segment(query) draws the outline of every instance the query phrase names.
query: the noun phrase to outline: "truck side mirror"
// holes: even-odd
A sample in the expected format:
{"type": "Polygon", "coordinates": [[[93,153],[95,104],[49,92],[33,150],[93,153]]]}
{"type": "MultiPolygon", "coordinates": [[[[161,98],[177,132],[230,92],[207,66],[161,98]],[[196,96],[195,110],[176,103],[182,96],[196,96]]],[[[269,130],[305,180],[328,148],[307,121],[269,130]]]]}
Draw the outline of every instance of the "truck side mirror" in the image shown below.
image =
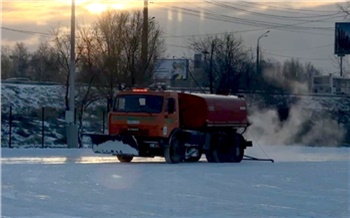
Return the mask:
{"type": "Polygon", "coordinates": [[[169,114],[173,114],[175,111],[175,100],[173,98],[169,98],[167,102],[167,111],[169,114]]]}

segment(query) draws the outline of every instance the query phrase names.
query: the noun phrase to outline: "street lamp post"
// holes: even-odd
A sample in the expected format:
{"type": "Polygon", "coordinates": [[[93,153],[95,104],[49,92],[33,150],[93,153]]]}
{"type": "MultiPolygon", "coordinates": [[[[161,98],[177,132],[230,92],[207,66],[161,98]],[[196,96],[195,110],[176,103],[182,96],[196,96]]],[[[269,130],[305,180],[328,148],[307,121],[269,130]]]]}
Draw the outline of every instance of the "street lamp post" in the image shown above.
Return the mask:
{"type": "Polygon", "coordinates": [[[208,71],[207,56],[209,53],[207,50],[203,50],[202,53],[204,56],[204,76],[205,74],[204,78],[209,78],[208,80],[210,81],[210,79],[211,78],[207,77],[208,71]]]}
{"type": "Polygon", "coordinates": [[[213,74],[212,70],[213,66],[213,52],[215,45],[215,44],[216,43],[212,42],[210,55],[209,70],[209,76],[210,90],[210,94],[213,94],[214,93],[213,86],[213,74]]]}
{"type": "Polygon", "coordinates": [[[138,85],[144,83],[145,75],[147,69],[148,57],[148,31],[149,27],[148,12],[148,0],[144,0],[143,17],[142,37],[141,46],[141,69],[138,76],[136,77],[136,81],[134,80],[132,85],[136,85],[134,83],[136,82],[138,85]]]}
{"type": "Polygon", "coordinates": [[[70,148],[77,148],[78,146],[78,134],[77,127],[75,123],[75,69],[75,0],[72,0],[71,13],[71,40],[70,63],[69,84],[69,111],[66,112],[66,120],[68,124],[66,133],[67,135],[67,147],[70,148]]]}
{"type": "MultiPolygon", "coordinates": [[[[216,46],[215,41],[212,41],[211,46],[210,56],[209,65],[209,72],[205,72],[208,73],[209,81],[210,90],[210,94],[212,94],[214,93],[214,89],[213,85],[214,81],[212,69],[213,67],[213,55],[215,47],[216,46]]],[[[202,51],[202,52],[204,55],[206,70],[206,71],[208,70],[207,63],[207,55],[210,53],[206,50],[202,51]]]]}
{"type": "Polygon", "coordinates": [[[259,75],[260,65],[259,67],[260,63],[260,48],[259,43],[261,38],[269,36],[267,35],[270,31],[269,30],[267,31],[258,37],[257,42],[257,47],[256,62],[256,74],[259,75]]]}

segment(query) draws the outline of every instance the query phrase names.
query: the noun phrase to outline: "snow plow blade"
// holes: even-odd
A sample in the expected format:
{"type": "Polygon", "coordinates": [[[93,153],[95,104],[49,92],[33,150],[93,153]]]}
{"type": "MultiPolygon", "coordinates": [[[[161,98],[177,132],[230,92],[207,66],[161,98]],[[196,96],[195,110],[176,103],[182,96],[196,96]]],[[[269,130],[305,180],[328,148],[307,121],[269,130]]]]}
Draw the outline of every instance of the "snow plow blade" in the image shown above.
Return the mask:
{"type": "Polygon", "coordinates": [[[90,137],[93,151],[96,153],[108,154],[119,155],[137,156],[139,155],[139,151],[138,146],[136,139],[132,136],[113,136],[102,134],[89,134],[88,136],[90,137]]]}

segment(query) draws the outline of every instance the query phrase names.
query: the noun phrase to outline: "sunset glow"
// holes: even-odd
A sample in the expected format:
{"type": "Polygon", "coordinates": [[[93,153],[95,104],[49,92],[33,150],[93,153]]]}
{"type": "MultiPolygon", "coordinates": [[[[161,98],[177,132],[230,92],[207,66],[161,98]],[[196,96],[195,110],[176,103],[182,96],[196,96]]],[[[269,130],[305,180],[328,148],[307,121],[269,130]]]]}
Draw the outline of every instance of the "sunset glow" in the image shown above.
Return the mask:
{"type": "MultiPolygon", "coordinates": [[[[87,11],[91,13],[96,14],[100,13],[109,9],[123,10],[129,8],[133,8],[142,6],[143,2],[144,1],[130,0],[106,0],[102,1],[96,0],[75,0],[75,6],[83,8],[87,11]]],[[[63,3],[67,5],[71,5],[72,4],[72,0],[55,0],[58,2],[63,3]]]]}
{"type": "MultiPolygon", "coordinates": [[[[249,48],[254,48],[257,44],[257,38],[267,30],[271,31],[268,37],[262,40],[262,51],[266,58],[285,60],[289,58],[303,59],[317,63],[317,67],[322,68],[326,73],[339,73],[339,66],[335,64],[338,60],[334,53],[334,38],[335,22],[348,22],[344,13],[340,11],[339,5],[350,0],[251,0],[247,1],[233,0],[220,0],[216,1],[200,0],[148,0],[148,17],[153,26],[159,26],[163,35],[167,47],[165,52],[167,57],[183,57],[189,49],[187,39],[191,37],[212,36],[228,32],[244,39],[244,44],[249,48]]],[[[76,25],[77,37],[81,28],[95,28],[95,24],[109,11],[116,14],[139,12],[143,20],[144,6],[146,0],[6,0],[1,3],[2,11],[2,45],[13,47],[17,42],[23,42],[32,52],[43,42],[53,42],[54,31],[70,34],[73,19],[72,2],[75,2],[74,18],[76,25]]],[[[112,25],[115,25],[112,18],[106,16],[106,22],[110,20],[112,25]]]]}
{"type": "Polygon", "coordinates": [[[90,12],[95,13],[100,13],[106,10],[108,9],[106,8],[108,8],[106,4],[96,3],[90,3],[92,4],[88,4],[88,5],[84,7],[90,12]]]}
{"type": "Polygon", "coordinates": [[[121,4],[113,4],[112,3],[111,8],[119,10],[121,10],[125,9],[125,5],[121,4]]]}

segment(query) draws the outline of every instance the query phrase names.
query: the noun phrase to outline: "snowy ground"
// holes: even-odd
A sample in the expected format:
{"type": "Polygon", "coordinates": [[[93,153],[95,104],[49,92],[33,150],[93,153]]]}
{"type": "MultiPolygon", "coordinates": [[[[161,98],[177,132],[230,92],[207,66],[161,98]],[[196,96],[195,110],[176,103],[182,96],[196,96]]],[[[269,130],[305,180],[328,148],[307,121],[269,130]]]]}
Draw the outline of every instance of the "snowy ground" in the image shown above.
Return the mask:
{"type": "Polygon", "coordinates": [[[350,148],[316,148],[276,146],[265,146],[248,149],[247,154],[266,158],[265,153],[271,158],[275,159],[276,163],[245,161],[239,164],[217,164],[207,163],[204,159],[199,163],[168,165],[162,159],[139,159],[129,164],[119,163],[114,157],[94,154],[88,149],[2,149],[2,217],[163,217],[328,217],[350,217],[350,148]]]}

